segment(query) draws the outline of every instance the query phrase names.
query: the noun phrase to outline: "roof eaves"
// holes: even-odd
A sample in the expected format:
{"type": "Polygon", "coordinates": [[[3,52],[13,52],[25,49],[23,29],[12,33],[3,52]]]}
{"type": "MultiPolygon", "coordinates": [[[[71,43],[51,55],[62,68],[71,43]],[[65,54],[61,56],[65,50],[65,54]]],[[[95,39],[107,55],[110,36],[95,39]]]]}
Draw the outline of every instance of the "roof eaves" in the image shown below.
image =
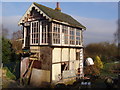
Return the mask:
{"type": "Polygon", "coordinates": [[[70,25],[75,26],[83,29],[86,30],[86,27],[81,24],[80,24],[81,23],[76,20],[74,18],[69,15],[66,14],[48,7],[39,4],[34,2],[33,4],[38,7],[40,10],[42,10],[46,15],[51,18],[51,20],[57,20],[57,21],[60,21],[65,23],[69,23],[70,25]],[[72,21],[76,22],[73,24],[73,22],[71,23],[69,20],[63,20],[63,18],[60,18],[60,17],[59,18],[55,14],[58,14],[64,17],[68,17],[73,20],[72,21]],[[47,10],[43,10],[47,8],[47,10]],[[48,13],[47,10],[49,11],[48,13]],[[54,13],[52,13],[53,11],[54,13]],[[49,10],[51,10],[49,11],[49,10]],[[50,12],[51,11],[51,12],[50,12]],[[69,22],[68,21],[69,21],[69,22]],[[76,24],[77,23],[77,24],[76,24]]]}

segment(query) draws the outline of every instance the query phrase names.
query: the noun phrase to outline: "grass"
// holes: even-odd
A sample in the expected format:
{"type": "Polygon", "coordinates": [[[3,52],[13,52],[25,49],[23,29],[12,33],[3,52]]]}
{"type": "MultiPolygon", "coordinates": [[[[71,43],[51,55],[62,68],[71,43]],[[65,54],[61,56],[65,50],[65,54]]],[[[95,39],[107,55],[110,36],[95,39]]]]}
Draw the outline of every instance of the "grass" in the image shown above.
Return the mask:
{"type": "Polygon", "coordinates": [[[70,80],[64,83],[67,84],[65,85],[72,84],[77,80],[70,80]]]}
{"type": "Polygon", "coordinates": [[[110,63],[105,63],[104,66],[103,70],[101,70],[100,78],[96,79],[96,80],[91,82],[92,86],[90,87],[95,88],[106,88],[106,86],[104,82],[105,81],[105,77],[110,77],[117,78],[118,77],[118,73],[113,73],[109,70],[111,70],[115,68],[115,66],[120,65],[120,63],[116,63],[112,62],[110,63]]]}
{"type": "Polygon", "coordinates": [[[91,82],[91,87],[94,88],[106,88],[106,86],[103,79],[96,79],[95,81],[91,82]]]}
{"type": "Polygon", "coordinates": [[[6,77],[13,80],[16,80],[16,78],[14,74],[10,72],[10,71],[7,67],[3,67],[4,70],[6,70],[6,77]]]}
{"type": "Polygon", "coordinates": [[[116,66],[120,64],[120,63],[116,63],[112,62],[113,63],[105,63],[104,66],[103,70],[101,70],[101,76],[113,77],[117,77],[118,74],[114,73],[113,74],[110,70],[114,69],[114,66],[116,66]]]}

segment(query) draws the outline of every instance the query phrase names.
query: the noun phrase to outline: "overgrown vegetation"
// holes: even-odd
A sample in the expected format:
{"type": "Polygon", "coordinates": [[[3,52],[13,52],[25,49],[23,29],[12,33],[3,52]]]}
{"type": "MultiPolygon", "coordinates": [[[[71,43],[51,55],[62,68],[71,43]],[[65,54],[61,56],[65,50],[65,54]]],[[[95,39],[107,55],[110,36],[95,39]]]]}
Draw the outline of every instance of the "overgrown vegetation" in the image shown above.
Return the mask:
{"type": "Polygon", "coordinates": [[[93,58],[96,58],[94,57],[98,56],[102,59],[100,60],[106,63],[107,62],[116,61],[117,60],[118,50],[116,49],[118,49],[116,45],[114,43],[104,42],[99,42],[101,43],[96,43],[88,44],[85,48],[85,55],[86,57],[89,56],[93,58]]]}
{"type": "Polygon", "coordinates": [[[6,77],[10,79],[16,80],[16,78],[14,74],[10,72],[10,70],[6,67],[4,67],[3,70],[6,70],[6,77]]]}
{"type": "Polygon", "coordinates": [[[96,78],[95,82],[97,82],[97,81],[98,78],[98,83],[100,81],[101,83],[101,80],[103,84],[105,80],[105,78],[110,77],[117,78],[117,77],[120,72],[120,64],[118,56],[118,48],[116,44],[112,43],[105,42],[101,42],[99,43],[94,43],[90,44],[85,47],[85,60],[87,57],[91,57],[93,59],[94,63],[94,65],[90,66],[85,66],[85,71],[84,69],[85,74],[89,76],[89,75],[93,77],[94,79],[96,78]],[[96,77],[96,76],[100,76],[97,78],[96,77]]]}
{"type": "Polygon", "coordinates": [[[99,56],[96,56],[94,62],[95,65],[98,70],[103,69],[103,64],[99,56]]]}
{"type": "Polygon", "coordinates": [[[120,71],[120,62],[118,63],[110,62],[112,63],[106,63],[105,62],[104,67],[101,73],[102,76],[107,76],[110,77],[108,76],[113,77],[117,77],[117,76],[120,71]]]}
{"type": "MultiPolygon", "coordinates": [[[[7,71],[7,76],[11,78],[12,80],[14,78],[15,80],[14,76],[18,79],[20,75],[19,76],[20,72],[19,69],[20,71],[20,62],[19,64],[20,58],[20,54],[17,54],[15,47],[15,44],[17,42],[14,42],[10,39],[7,38],[8,34],[8,30],[3,27],[3,30],[1,38],[2,40],[2,60],[3,66],[7,71]]],[[[17,36],[15,35],[16,33],[14,35],[14,41],[17,36]]],[[[17,44],[16,44],[17,47],[19,45],[17,44]]],[[[20,49],[20,46],[19,47],[20,49]]]]}

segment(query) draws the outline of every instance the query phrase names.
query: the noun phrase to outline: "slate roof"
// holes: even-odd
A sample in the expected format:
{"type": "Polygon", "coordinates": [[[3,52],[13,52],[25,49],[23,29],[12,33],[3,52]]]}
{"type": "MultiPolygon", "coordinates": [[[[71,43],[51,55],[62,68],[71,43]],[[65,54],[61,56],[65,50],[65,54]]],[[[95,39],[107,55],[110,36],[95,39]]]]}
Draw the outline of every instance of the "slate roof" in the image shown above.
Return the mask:
{"type": "Polygon", "coordinates": [[[55,10],[51,8],[44,6],[34,2],[33,4],[39,8],[41,10],[47,15],[51,18],[59,21],[66,22],[73,26],[85,29],[87,28],[81,24],[76,20],[69,15],[66,14],[61,12],[62,11],[55,10]]]}

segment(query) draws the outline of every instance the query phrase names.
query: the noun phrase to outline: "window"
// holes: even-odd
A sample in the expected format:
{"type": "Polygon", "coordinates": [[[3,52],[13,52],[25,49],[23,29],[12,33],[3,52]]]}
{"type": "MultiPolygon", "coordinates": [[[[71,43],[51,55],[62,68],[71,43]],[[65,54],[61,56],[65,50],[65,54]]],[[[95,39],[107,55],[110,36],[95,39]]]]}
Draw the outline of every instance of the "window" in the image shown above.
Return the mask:
{"type": "Polygon", "coordinates": [[[32,44],[38,44],[39,40],[39,22],[37,21],[33,22],[32,23],[32,34],[31,32],[32,36],[32,44]]]}
{"type": "Polygon", "coordinates": [[[80,30],[76,29],[76,45],[80,45],[80,30]]]}
{"type": "Polygon", "coordinates": [[[58,24],[54,24],[53,29],[53,44],[60,44],[60,25],[58,24]]]}
{"type": "Polygon", "coordinates": [[[42,21],[42,43],[45,43],[43,44],[48,43],[48,25],[46,21],[42,21]]]}
{"type": "Polygon", "coordinates": [[[75,29],[74,28],[70,28],[70,45],[75,45],[75,29]]]}
{"type": "Polygon", "coordinates": [[[80,52],[76,52],[76,60],[80,60],[80,52]]]}
{"type": "Polygon", "coordinates": [[[68,44],[68,27],[63,25],[62,28],[62,43],[67,44],[68,44]]]}

